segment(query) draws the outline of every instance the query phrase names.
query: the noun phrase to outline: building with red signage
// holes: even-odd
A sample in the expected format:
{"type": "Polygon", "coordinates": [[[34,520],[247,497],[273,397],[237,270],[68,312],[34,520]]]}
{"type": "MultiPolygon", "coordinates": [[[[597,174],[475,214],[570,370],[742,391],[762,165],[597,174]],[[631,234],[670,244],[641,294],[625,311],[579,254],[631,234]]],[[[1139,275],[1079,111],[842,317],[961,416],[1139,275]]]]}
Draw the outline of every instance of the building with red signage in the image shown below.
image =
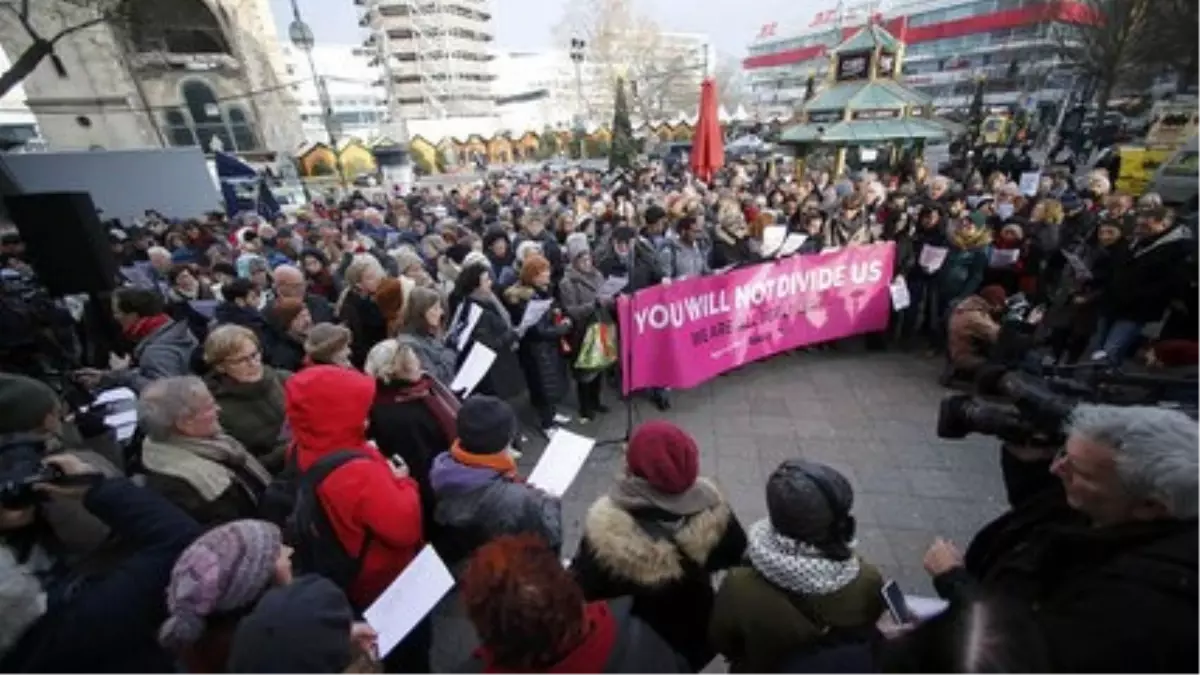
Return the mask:
{"type": "Polygon", "coordinates": [[[877,0],[857,5],[840,4],[795,25],[766,24],[751,44],[743,64],[755,103],[764,112],[788,112],[803,100],[810,76],[819,84],[829,65],[829,51],[868,22],[877,22],[906,45],[903,72],[905,83],[932,97],[937,108],[955,108],[969,105],[977,78],[986,78],[985,101],[990,105],[1031,105],[1059,103],[1073,84],[1071,71],[1062,58],[1058,27],[1087,22],[1092,15],[1086,3],[1075,0],[896,0],[886,3],[877,0]]]}

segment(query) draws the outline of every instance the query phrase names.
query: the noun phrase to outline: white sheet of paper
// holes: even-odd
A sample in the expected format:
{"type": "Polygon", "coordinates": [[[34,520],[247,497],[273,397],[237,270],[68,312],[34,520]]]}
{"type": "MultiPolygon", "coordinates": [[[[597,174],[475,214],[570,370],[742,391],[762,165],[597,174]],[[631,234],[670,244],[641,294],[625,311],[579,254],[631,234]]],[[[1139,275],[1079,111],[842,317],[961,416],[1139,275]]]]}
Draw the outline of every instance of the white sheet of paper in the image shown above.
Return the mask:
{"type": "Polygon", "coordinates": [[[1003,249],[993,248],[991,252],[990,267],[997,268],[1010,267],[1016,263],[1020,255],[1020,249],[1003,249]]]}
{"type": "Polygon", "coordinates": [[[486,346],[476,342],[449,386],[450,390],[464,397],[469,396],[487,373],[496,358],[496,353],[486,346]]]}
{"type": "Polygon", "coordinates": [[[948,253],[948,249],[944,247],[940,247],[925,245],[922,250],[917,263],[929,273],[933,273],[939,270],[944,263],[948,253]]]}
{"type": "Polygon", "coordinates": [[[124,442],[133,436],[136,430],[138,417],[136,408],[134,409],[106,416],[104,420],[106,426],[115,431],[118,440],[124,442]]]}
{"type": "Polygon", "coordinates": [[[538,322],[552,306],[554,300],[538,300],[534,299],[529,301],[517,330],[518,334],[523,335],[527,330],[538,322]]]}
{"type": "Polygon", "coordinates": [[[763,233],[762,253],[764,257],[774,256],[778,252],[780,252],[787,236],[787,230],[786,226],[780,225],[773,225],[764,228],[763,233]]]}
{"type": "Polygon", "coordinates": [[[377,632],[380,657],[386,656],[441,600],[455,585],[454,577],[431,545],[427,545],[364,613],[367,623],[377,632]]]}
{"type": "Polygon", "coordinates": [[[119,387],[100,392],[95,398],[92,405],[103,405],[109,403],[137,399],[136,394],[131,389],[124,387],[119,387]]]}
{"type": "Polygon", "coordinates": [[[910,306],[911,302],[910,293],[904,276],[899,276],[894,279],[889,288],[892,301],[892,309],[895,311],[903,310],[910,306]]]}
{"type": "Polygon", "coordinates": [[[1019,182],[1019,188],[1021,193],[1026,196],[1036,196],[1042,174],[1039,170],[1034,172],[1025,172],[1020,175],[1019,182]]]}
{"type": "Polygon", "coordinates": [[[948,607],[948,602],[940,598],[932,597],[909,595],[905,594],[905,599],[906,603],[911,611],[921,620],[928,619],[939,614],[948,607]]]}
{"type": "Polygon", "coordinates": [[[457,341],[456,351],[461,352],[469,341],[478,322],[482,315],[483,311],[479,305],[472,303],[468,312],[466,325],[459,334],[457,341]]]}
{"type": "Polygon", "coordinates": [[[614,296],[628,285],[628,277],[607,277],[597,293],[598,297],[609,298],[614,296]]]}
{"type": "Polygon", "coordinates": [[[808,237],[806,234],[794,233],[787,236],[779,252],[779,257],[790,255],[796,252],[804,243],[808,237]]]}
{"type": "Polygon", "coordinates": [[[538,463],[527,479],[527,483],[539,488],[556,497],[562,497],[581,469],[595,444],[595,439],[585,437],[560,428],[545,449],[538,463]]]}

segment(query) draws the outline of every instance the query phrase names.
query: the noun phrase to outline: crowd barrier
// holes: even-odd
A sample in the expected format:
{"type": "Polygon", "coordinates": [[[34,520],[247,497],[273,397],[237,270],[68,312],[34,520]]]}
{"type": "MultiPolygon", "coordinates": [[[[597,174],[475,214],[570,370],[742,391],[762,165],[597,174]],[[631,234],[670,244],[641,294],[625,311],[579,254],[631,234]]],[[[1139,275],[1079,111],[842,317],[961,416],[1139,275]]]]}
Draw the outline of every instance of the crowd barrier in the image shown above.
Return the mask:
{"type": "Polygon", "coordinates": [[[892,304],[889,289],[893,274],[894,244],[889,242],[811,255],[798,255],[706,276],[651,287],[618,299],[621,342],[622,382],[626,392],[652,387],[690,388],[744,364],[791,349],[886,329],[892,304]]]}

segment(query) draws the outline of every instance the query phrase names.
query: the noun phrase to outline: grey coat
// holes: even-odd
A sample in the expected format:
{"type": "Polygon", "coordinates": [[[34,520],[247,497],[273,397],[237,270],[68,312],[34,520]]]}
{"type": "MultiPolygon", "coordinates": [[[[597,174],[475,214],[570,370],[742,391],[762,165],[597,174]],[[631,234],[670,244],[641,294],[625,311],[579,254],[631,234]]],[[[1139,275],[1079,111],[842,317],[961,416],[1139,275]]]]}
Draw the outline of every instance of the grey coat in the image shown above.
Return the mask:
{"type": "Polygon", "coordinates": [[[456,363],[457,355],[454,350],[436,338],[431,336],[412,333],[404,333],[397,336],[398,344],[411,346],[420,362],[422,369],[442,383],[448,385],[453,381],[456,373],[456,363]]]}
{"type": "Polygon", "coordinates": [[[430,484],[435,495],[434,519],[437,535],[434,542],[441,556],[451,565],[465,559],[477,548],[498,536],[506,534],[533,533],[542,536],[556,552],[561,549],[562,539],[561,501],[530,485],[515,481],[491,469],[461,465],[447,452],[435,458],[430,473],[430,484]]]}
{"type": "Polygon", "coordinates": [[[133,365],[127,369],[108,373],[101,382],[103,388],[124,386],[139,392],[149,383],[162,378],[191,374],[192,355],[199,344],[185,321],[171,321],[151,333],[134,348],[132,356],[133,365]]]}

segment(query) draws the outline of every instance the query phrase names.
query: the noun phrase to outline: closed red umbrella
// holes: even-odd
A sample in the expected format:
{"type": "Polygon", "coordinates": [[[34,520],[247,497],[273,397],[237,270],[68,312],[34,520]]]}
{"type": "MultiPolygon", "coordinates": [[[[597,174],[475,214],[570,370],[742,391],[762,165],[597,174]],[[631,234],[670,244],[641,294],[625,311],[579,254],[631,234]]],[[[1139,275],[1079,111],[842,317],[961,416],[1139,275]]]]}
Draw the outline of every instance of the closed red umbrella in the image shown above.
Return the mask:
{"type": "Polygon", "coordinates": [[[723,139],[717,109],[717,95],[715,83],[711,78],[706,78],[702,83],[698,117],[692,142],[690,165],[692,173],[699,179],[705,182],[710,182],[714,173],[724,165],[724,152],[723,139]]]}

